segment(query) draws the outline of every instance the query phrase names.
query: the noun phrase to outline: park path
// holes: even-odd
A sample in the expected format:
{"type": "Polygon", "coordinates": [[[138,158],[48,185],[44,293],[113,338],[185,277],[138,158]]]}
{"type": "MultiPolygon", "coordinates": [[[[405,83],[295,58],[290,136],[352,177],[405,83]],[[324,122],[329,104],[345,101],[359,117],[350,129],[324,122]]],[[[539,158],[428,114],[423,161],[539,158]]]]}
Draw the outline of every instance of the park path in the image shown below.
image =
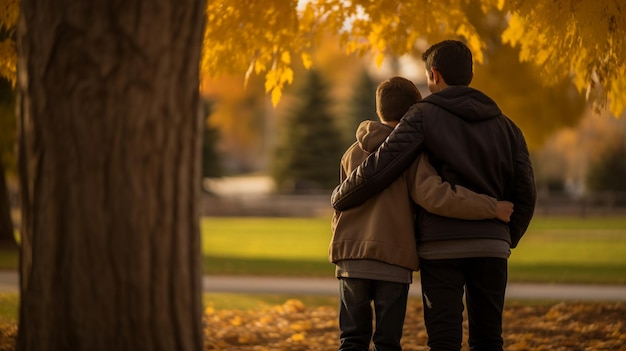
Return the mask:
{"type": "MultiPolygon", "coordinates": [[[[268,277],[248,276],[203,276],[203,292],[212,292],[258,294],[314,295],[325,296],[335,296],[338,291],[337,279],[331,278],[268,277]]],[[[597,285],[551,284],[521,283],[509,283],[507,290],[507,298],[512,299],[539,300],[611,301],[626,301],[626,285],[597,285]]],[[[18,292],[18,274],[13,271],[0,271],[0,292],[18,292]]],[[[419,297],[421,290],[420,286],[417,281],[410,287],[410,295],[419,297]]]]}
{"type": "MultiPolygon", "coordinates": [[[[262,277],[250,276],[246,277],[218,276],[205,276],[203,280],[203,287],[205,292],[259,293],[272,293],[302,295],[336,295],[338,291],[338,284],[335,278],[304,278],[282,277],[262,277]]],[[[626,301],[626,285],[599,285],[516,283],[509,283],[507,290],[507,298],[512,299],[541,300],[566,300],[589,301],[626,301]]],[[[419,296],[421,292],[421,285],[415,281],[410,287],[410,295],[419,296]]]]}

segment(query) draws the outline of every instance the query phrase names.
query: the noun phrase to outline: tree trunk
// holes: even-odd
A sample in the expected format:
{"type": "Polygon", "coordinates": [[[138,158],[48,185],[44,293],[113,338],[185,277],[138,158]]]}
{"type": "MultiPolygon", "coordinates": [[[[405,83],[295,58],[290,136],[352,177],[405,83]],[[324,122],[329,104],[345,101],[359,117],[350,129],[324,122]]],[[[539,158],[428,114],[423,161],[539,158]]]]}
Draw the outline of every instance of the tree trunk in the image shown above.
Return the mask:
{"type": "Polygon", "coordinates": [[[20,135],[20,172],[23,218],[23,242],[20,263],[20,314],[17,350],[83,350],[202,350],[201,264],[199,226],[199,195],[201,122],[199,116],[199,65],[204,19],[204,2],[199,0],[137,0],[124,2],[104,0],[22,0],[20,25],[18,31],[20,135]]]}
{"type": "Polygon", "coordinates": [[[9,250],[15,250],[17,246],[14,236],[14,229],[11,216],[11,205],[9,197],[8,187],[5,176],[5,170],[1,159],[0,161],[0,249],[9,250]]]}

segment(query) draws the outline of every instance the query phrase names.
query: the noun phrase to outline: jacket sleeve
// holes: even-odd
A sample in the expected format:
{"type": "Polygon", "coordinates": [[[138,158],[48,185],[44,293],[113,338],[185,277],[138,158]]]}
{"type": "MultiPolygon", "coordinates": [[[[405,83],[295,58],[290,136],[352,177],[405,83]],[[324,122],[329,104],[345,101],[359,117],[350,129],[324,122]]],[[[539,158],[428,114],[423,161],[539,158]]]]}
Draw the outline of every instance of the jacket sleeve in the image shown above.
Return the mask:
{"type": "Polygon", "coordinates": [[[511,199],[506,199],[514,203],[515,207],[509,224],[511,239],[511,247],[515,248],[526,231],[534,214],[536,199],[536,189],[532,165],[530,159],[527,145],[521,131],[519,131],[518,149],[516,154],[515,165],[515,177],[511,195],[511,199]]]}
{"type": "Polygon", "coordinates": [[[474,220],[491,219],[496,217],[496,211],[497,199],[486,195],[476,193],[462,186],[457,185],[453,187],[450,183],[443,181],[429,161],[427,153],[423,153],[420,158],[414,180],[409,186],[410,192],[413,200],[427,211],[434,214],[442,216],[468,220],[474,220]]]}
{"type": "Polygon", "coordinates": [[[416,159],[423,147],[423,120],[418,103],[410,108],[389,136],[376,152],[370,155],[364,162],[348,175],[347,179],[335,188],[331,196],[331,203],[336,210],[342,211],[359,205],[380,192],[389,185],[409,167],[416,159]]]}

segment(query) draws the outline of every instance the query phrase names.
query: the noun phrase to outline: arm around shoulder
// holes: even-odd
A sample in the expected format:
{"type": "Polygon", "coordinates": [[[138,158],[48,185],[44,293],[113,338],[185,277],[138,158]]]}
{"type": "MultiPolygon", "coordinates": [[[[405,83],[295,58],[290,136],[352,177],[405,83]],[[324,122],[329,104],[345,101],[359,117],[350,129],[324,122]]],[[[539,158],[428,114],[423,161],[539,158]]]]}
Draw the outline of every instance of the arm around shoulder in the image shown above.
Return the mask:
{"type": "Polygon", "coordinates": [[[415,160],[423,148],[423,119],[417,103],[408,111],[383,144],[349,175],[339,186],[335,188],[331,196],[331,202],[334,208],[341,211],[360,205],[371,197],[379,193],[401,175],[415,160]]]}

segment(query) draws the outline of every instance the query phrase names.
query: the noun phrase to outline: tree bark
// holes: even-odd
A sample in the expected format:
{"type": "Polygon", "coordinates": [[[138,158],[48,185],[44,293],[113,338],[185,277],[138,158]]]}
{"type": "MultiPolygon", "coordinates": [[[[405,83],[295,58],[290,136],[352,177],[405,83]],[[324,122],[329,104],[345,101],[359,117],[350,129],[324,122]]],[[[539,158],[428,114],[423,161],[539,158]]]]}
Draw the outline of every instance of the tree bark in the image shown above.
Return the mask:
{"type": "Polygon", "coordinates": [[[18,74],[20,122],[19,159],[23,216],[20,267],[20,313],[17,350],[52,350],[202,350],[201,262],[199,224],[200,167],[199,66],[204,19],[204,2],[200,0],[137,0],[124,2],[104,0],[22,0],[18,40],[18,74]]]}

